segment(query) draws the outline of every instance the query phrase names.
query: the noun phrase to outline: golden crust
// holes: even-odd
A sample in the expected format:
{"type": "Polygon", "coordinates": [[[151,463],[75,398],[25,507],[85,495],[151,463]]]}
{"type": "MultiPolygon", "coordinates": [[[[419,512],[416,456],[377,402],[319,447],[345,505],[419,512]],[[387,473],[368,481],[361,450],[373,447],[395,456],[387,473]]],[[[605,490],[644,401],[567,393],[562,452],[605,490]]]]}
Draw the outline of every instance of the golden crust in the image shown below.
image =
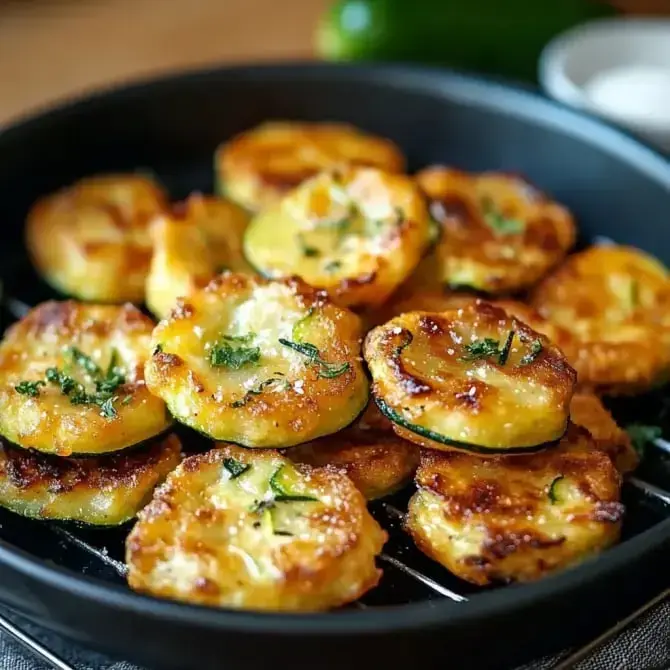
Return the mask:
{"type": "Polygon", "coordinates": [[[72,301],[51,301],[39,305],[8,329],[0,346],[0,434],[17,445],[63,456],[74,454],[99,454],[123,449],[148,439],[167,429],[171,423],[163,402],[150,394],[144,383],[144,363],[148,356],[153,322],[133,306],[86,305],[72,301]],[[115,388],[109,416],[104,416],[102,406],[90,402],[75,404],[58,383],[47,382],[47,371],[54,367],[83,384],[87,393],[93,394],[96,378],[72,360],[72,346],[87,355],[103,371],[108,368],[115,351],[118,357],[117,365],[126,380],[115,388]],[[33,395],[21,393],[16,387],[23,382],[40,382],[33,395]]]}
{"type": "Polygon", "coordinates": [[[608,454],[621,474],[628,474],[636,468],[639,462],[639,456],[633,446],[627,432],[618,426],[611,414],[605,407],[599,398],[592,393],[580,392],[573,396],[570,407],[571,421],[589,431],[598,448],[608,454]]]}
{"type": "Polygon", "coordinates": [[[587,430],[572,426],[559,446],[534,455],[481,459],[463,454],[424,451],[416,479],[419,490],[410,501],[406,527],[419,548],[459,577],[475,584],[484,585],[502,581],[531,581],[571,565],[615,543],[619,536],[624,508],[620,501],[620,477],[607,455],[596,448],[587,430]]]}
{"type": "Polygon", "coordinates": [[[39,200],[29,212],[26,227],[26,242],[33,264],[48,283],[63,293],[83,300],[106,303],[141,302],[144,298],[145,282],[151,258],[151,242],[148,230],[149,221],[167,208],[166,195],[152,179],[138,175],[113,174],[83,179],[39,200]]]}
{"type": "Polygon", "coordinates": [[[531,286],[562,260],[575,241],[576,232],[573,218],[567,209],[552,201],[535,187],[517,175],[491,172],[469,174],[450,168],[435,166],[422,171],[415,177],[431,202],[431,216],[442,226],[442,234],[434,252],[440,268],[440,280],[454,288],[464,286],[492,294],[510,293],[531,286]]]}
{"type": "Polygon", "coordinates": [[[146,284],[146,303],[153,314],[164,319],[176,305],[178,298],[189,296],[194,290],[205,287],[220,271],[252,272],[242,253],[242,239],[248,220],[248,214],[232,202],[217,198],[194,194],[185,201],[174,206],[172,213],[157,217],[152,221],[150,228],[153,250],[150,268],[146,284]]]}
{"type": "Polygon", "coordinates": [[[153,491],[181,461],[181,444],[174,434],[142,447],[102,457],[70,458],[53,458],[0,443],[0,505],[24,516],[45,520],[65,520],[100,526],[120,525],[133,518],[148,501],[153,491]]]}
{"type": "Polygon", "coordinates": [[[371,402],[363,416],[351,426],[333,435],[289,449],[285,455],[293,461],[318,467],[331,466],[342,469],[368,500],[372,500],[387,496],[397,491],[412,479],[419,462],[419,448],[412,443],[401,439],[395,435],[391,424],[371,402]]]}
{"type": "Polygon", "coordinates": [[[378,583],[381,573],[374,564],[387,536],[367,510],[364,498],[344,474],[330,469],[294,465],[275,451],[251,451],[224,444],[218,449],[186,459],[158,490],[152,502],[140,513],[139,520],[127,539],[128,582],[133,589],[158,596],[201,604],[257,610],[306,611],[326,610],[355,600],[378,583]],[[295,499],[279,500],[275,482],[295,499]]]}
{"type": "Polygon", "coordinates": [[[311,123],[276,121],[266,123],[238,135],[218,148],[215,159],[219,190],[249,210],[258,211],[275,205],[286,193],[323,170],[349,165],[377,167],[392,172],[403,172],[405,161],[400,149],[389,140],[364,133],[351,125],[339,123],[311,123]]]}
{"type": "Polygon", "coordinates": [[[369,332],[364,345],[364,354],[374,380],[373,393],[380,407],[394,422],[394,428],[398,434],[423,446],[438,449],[462,449],[486,452],[532,448],[561,438],[567,426],[569,403],[575,385],[575,374],[560,351],[545,337],[494,305],[477,299],[472,299],[451,310],[439,312],[408,312],[369,332]],[[494,344],[494,354],[476,356],[476,348],[488,342],[494,344]],[[499,361],[507,341],[511,343],[504,361],[499,361]]]}
{"type": "Polygon", "coordinates": [[[322,173],[306,182],[290,193],[277,205],[256,216],[247,229],[244,241],[245,254],[250,264],[265,276],[278,277],[297,275],[313,286],[327,290],[336,303],[354,308],[379,305],[409,276],[419,262],[429,241],[428,215],[422,195],[410,178],[404,175],[390,174],[371,168],[346,168],[339,171],[322,173]]]}
{"type": "Polygon", "coordinates": [[[532,294],[531,302],[543,316],[572,334],[573,344],[563,349],[577,371],[580,386],[607,394],[627,394],[641,392],[667,379],[670,367],[670,278],[666,269],[652,257],[636,249],[617,246],[598,246],[570,256],[564,264],[542,282],[532,294]]]}
{"type": "Polygon", "coordinates": [[[154,331],[152,343],[153,354],[146,366],[146,379],[151,392],[164,399],[176,419],[212,437],[252,447],[288,447],[335,432],[349,424],[365,407],[368,397],[368,384],[360,359],[361,323],[356,315],[332,304],[324,293],[314,290],[299,279],[269,281],[248,275],[225,273],[181,303],[154,331]],[[212,363],[215,349],[244,349],[255,359],[238,367],[224,362],[212,363]]]}

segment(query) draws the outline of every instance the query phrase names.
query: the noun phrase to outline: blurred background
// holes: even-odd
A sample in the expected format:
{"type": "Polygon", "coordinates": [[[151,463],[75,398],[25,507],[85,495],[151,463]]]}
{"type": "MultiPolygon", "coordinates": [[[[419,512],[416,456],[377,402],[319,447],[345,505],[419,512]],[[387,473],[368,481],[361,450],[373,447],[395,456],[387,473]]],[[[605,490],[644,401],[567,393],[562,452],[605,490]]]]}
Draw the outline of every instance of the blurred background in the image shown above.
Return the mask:
{"type": "Polygon", "coordinates": [[[357,0],[337,3],[331,0],[0,0],[0,124],[54,100],[95,87],[155,73],[228,62],[303,58],[407,60],[442,62],[532,80],[538,66],[532,53],[552,35],[582,21],[613,12],[670,17],[670,0],[618,0],[611,2],[592,0],[357,0]],[[500,50],[513,54],[512,59],[500,57],[500,50]]]}

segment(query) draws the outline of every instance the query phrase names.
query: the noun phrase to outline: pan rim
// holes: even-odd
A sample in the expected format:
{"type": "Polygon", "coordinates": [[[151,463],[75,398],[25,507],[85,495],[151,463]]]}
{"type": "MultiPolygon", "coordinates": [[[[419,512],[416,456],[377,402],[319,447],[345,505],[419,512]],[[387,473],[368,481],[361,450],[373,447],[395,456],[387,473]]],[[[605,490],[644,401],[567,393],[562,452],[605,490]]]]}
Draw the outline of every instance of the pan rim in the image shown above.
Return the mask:
{"type": "MultiPolygon", "coordinates": [[[[399,632],[472,623],[483,617],[507,616],[539,600],[547,601],[558,592],[567,597],[585,583],[591,583],[620,571],[636,557],[659,550],[670,543],[670,518],[583,563],[530,584],[513,585],[493,591],[477,593],[469,602],[434,601],[332,613],[294,614],[225,610],[157,599],[54,565],[0,539],[0,564],[34,580],[82,599],[149,617],[197,627],[252,633],[271,632],[287,635],[349,636],[399,632]]],[[[238,64],[224,67],[202,68],[140,78],[128,83],[103,87],[40,107],[0,129],[0,155],[6,142],[17,142],[43,124],[55,124],[73,114],[83,114],[122,97],[147,96],[166,88],[219,80],[306,80],[363,82],[396,87],[407,91],[422,90],[443,98],[453,98],[532,122],[557,127],[619,157],[670,191],[670,160],[641,140],[607,122],[553,100],[533,89],[527,89],[503,80],[434,67],[392,64],[348,64],[301,61],[287,61],[278,63],[238,64]]]]}

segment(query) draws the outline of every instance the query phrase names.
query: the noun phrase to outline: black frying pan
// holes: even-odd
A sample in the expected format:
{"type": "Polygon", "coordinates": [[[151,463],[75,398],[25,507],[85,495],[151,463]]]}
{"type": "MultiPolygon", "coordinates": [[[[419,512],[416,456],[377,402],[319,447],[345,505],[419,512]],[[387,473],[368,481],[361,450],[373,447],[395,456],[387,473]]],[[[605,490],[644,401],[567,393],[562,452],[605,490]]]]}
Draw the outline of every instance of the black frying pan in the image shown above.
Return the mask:
{"type": "MultiPolygon", "coordinates": [[[[17,318],[22,307],[54,296],[31,271],[22,245],[22,226],[27,210],[36,197],[90,173],[141,168],[153,169],[178,199],[195,190],[212,190],[212,150],[226,137],[269,118],[348,121],[398,142],[408,155],[412,170],[437,160],[472,170],[501,169],[521,172],[575,211],[585,239],[600,235],[644,248],[670,263],[670,164],[651,150],[614,129],[522,90],[441,71],[398,67],[299,65],[232,68],[178,76],[94,96],[18,123],[0,135],[0,218],[3,228],[0,273],[5,282],[4,322],[17,318]]],[[[406,494],[373,505],[373,512],[392,533],[383,562],[384,580],[358,606],[334,613],[304,616],[222,611],[161,601],[130,593],[119,571],[125,530],[95,531],[31,522],[0,511],[0,599],[42,624],[91,645],[158,668],[305,668],[434,667],[501,668],[588,638],[665,586],[670,545],[670,508],[639,484],[623,487],[628,510],[622,543],[595,559],[534,584],[482,590],[464,584],[417,552],[399,530],[395,511],[406,503],[406,494]]],[[[656,423],[667,413],[662,395],[624,402],[614,409],[620,418],[656,423]]],[[[670,491],[670,472],[661,454],[650,454],[637,477],[670,491]]]]}

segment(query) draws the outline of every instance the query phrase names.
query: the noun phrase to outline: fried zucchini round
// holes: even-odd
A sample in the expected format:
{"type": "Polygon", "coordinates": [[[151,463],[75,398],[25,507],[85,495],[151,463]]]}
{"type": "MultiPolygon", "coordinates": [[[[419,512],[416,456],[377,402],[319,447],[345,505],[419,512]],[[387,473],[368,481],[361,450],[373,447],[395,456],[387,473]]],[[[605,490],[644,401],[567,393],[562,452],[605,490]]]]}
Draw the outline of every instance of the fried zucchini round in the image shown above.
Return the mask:
{"type": "Polygon", "coordinates": [[[195,194],[173,209],[172,213],[155,218],[149,227],[153,245],[153,253],[146,285],[146,303],[151,312],[159,318],[165,318],[175,306],[179,297],[187,297],[191,292],[208,284],[215,275],[225,270],[236,272],[252,272],[242,253],[242,241],[248,218],[246,212],[231,202],[221,199],[195,194]]]}
{"type": "Polygon", "coordinates": [[[312,123],[276,121],[266,123],[240,134],[217,148],[215,160],[219,192],[252,211],[259,211],[274,205],[289,191],[319,172],[345,165],[357,165],[377,167],[390,172],[404,171],[405,160],[399,148],[389,140],[364,133],[351,125],[338,123],[312,123]]]}
{"type": "Polygon", "coordinates": [[[596,448],[588,432],[573,425],[559,446],[532,455],[483,459],[463,454],[424,451],[416,479],[419,490],[410,501],[405,527],[420,549],[460,578],[479,585],[502,582],[535,580],[576,563],[615,543],[619,537],[624,508],[620,501],[620,477],[608,456],[596,448]]]}
{"type": "Polygon", "coordinates": [[[368,512],[363,496],[343,473],[330,469],[295,465],[275,451],[252,451],[223,444],[218,449],[186,459],[157,491],[153,501],[139,514],[139,520],[127,539],[128,584],[134,589],[161,597],[215,606],[274,611],[323,611],[355,600],[378,583],[381,574],[374,562],[386,540],[386,534],[368,512]]]}
{"type": "Polygon", "coordinates": [[[152,253],[148,225],[151,218],[167,209],[166,195],[156,182],[147,177],[129,174],[115,174],[83,179],[66,188],[40,199],[29,212],[26,227],[26,243],[32,261],[38,271],[49,284],[64,294],[88,301],[107,303],[142,302],[152,253]]]}
{"type": "Polygon", "coordinates": [[[611,414],[596,395],[586,392],[577,392],[572,399],[570,409],[572,422],[588,430],[595,442],[598,448],[607,453],[620,473],[627,474],[633,471],[639,463],[639,456],[635,449],[627,432],[618,426],[611,414]]]}
{"type": "Polygon", "coordinates": [[[114,526],[123,524],[133,518],[150,499],[153,491],[181,461],[181,446],[177,436],[171,435],[143,447],[101,457],[71,458],[49,457],[0,442],[0,505],[23,516],[43,520],[64,520],[98,526],[114,526]]]}
{"type": "Polygon", "coordinates": [[[333,466],[342,469],[368,500],[373,500],[387,496],[399,490],[412,479],[419,462],[419,447],[396,436],[389,421],[381,414],[372,401],[363,416],[351,426],[333,435],[289,449],[286,454],[292,461],[320,467],[333,466]]]}
{"type": "Polygon", "coordinates": [[[597,246],[573,255],[559,268],[542,282],[532,294],[531,302],[542,315],[571,333],[574,341],[572,347],[564,351],[578,373],[580,386],[611,395],[639,393],[667,380],[670,366],[670,274],[657,260],[637,249],[618,246],[597,246]]]}
{"type": "Polygon", "coordinates": [[[380,410],[394,423],[394,428],[399,435],[423,446],[438,449],[459,449],[489,455],[499,452],[511,454],[544,448],[562,437],[567,427],[569,404],[575,386],[575,373],[559,350],[545,337],[494,305],[475,299],[447,311],[406,313],[371,331],[365,341],[364,354],[374,380],[373,393],[380,410]]]}
{"type": "Polygon", "coordinates": [[[144,364],[149,355],[153,322],[133,306],[88,305],[70,301],[49,301],[38,306],[9,328],[0,344],[0,434],[19,446],[62,456],[113,452],[142,442],[166,430],[172,424],[163,402],[150,394],[144,383],[144,364]]]}
{"type": "Polygon", "coordinates": [[[352,307],[366,307],[382,304],[417,266],[429,241],[429,222],[424,201],[416,185],[406,176],[385,173],[371,168],[352,168],[339,171],[323,173],[304,183],[288,195],[277,205],[256,216],[246,230],[244,248],[247,259],[256,270],[267,277],[284,277],[296,274],[315,287],[326,289],[337,303],[352,307]]]}
{"type": "Polygon", "coordinates": [[[164,399],[176,419],[213,438],[237,443],[249,447],[288,447],[335,432],[352,422],[365,407],[368,399],[368,382],[360,359],[361,321],[356,315],[332,304],[324,292],[314,290],[299,279],[271,281],[249,275],[224,273],[205,288],[195,292],[155,329],[153,336],[153,354],[146,366],[146,379],[151,392],[164,399]]]}
{"type": "Polygon", "coordinates": [[[429,198],[431,216],[442,226],[442,234],[434,252],[438,261],[441,281],[453,288],[467,288],[492,294],[511,293],[531,286],[562,260],[575,241],[576,233],[574,221],[569,211],[517,175],[493,172],[470,174],[449,168],[436,166],[424,170],[417,175],[417,181],[429,198]]]}

